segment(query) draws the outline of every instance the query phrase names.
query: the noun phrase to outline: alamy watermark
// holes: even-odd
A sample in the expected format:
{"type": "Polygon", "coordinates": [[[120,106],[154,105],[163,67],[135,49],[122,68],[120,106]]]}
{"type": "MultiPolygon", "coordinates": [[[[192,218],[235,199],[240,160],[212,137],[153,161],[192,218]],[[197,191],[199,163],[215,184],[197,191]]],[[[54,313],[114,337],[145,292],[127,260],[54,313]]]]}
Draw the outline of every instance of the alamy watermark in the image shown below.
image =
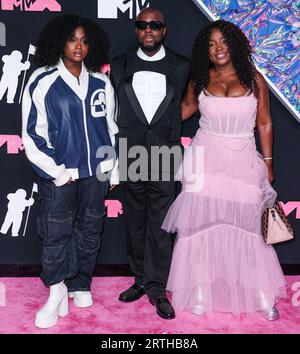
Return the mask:
{"type": "Polygon", "coordinates": [[[173,181],[175,173],[175,180],[184,180],[186,186],[195,192],[201,190],[204,183],[204,146],[192,145],[185,150],[186,158],[182,164],[183,155],[181,147],[176,145],[170,147],[165,145],[161,146],[152,146],[148,148],[139,145],[131,146],[128,150],[127,138],[119,138],[119,155],[117,160],[115,149],[111,146],[102,146],[97,151],[96,157],[101,159],[96,172],[98,180],[105,181],[109,179],[111,174],[105,171],[111,170],[118,160],[119,177],[120,181],[130,181],[134,182],[141,181],[173,181]]]}
{"type": "Polygon", "coordinates": [[[6,46],[6,27],[4,23],[0,22],[0,46],[6,46]]]}
{"type": "Polygon", "coordinates": [[[300,306],[300,282],[294,282],[291,287],[291,290],[295,292],[292,297],[291,301],[293,306],[298,307],[300,306]]]}

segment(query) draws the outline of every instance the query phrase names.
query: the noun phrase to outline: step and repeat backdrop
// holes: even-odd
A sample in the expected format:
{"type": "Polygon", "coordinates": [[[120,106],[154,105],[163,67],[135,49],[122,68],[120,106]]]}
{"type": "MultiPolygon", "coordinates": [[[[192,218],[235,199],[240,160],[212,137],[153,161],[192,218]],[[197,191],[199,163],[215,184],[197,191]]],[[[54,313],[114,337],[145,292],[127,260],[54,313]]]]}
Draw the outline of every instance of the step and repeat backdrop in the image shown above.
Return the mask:
{"type": "MultiPolygon", "coordinates": [[[[270,65],[270,60],[266,60],[260,50],[257,59],[258,66],[268,62],[272,80],[276,74],[284,75],[283,70],[287,67],[292,80],[284,82],[278,78],[281,95],[272,89],[271,96],[271,106],[274,123],[274,166],[276,177],[275,188],[286,213],[293,225],[296,238],[288,243],[276,246],[276,251],[282,264],[300,264],[300,125],[297,113],[299,101],[299,52],[300,36],[300,4],[295,6],[296,1],[245,1],[249,7],[252,3],[253,16],[237,15],[239,1],[209,1],[175,0],[0,0],[0,197],[0,264],[39,264],[41,255],[41,242],[36,234],[35,228],[37,213],[37,192],[36,177],[26,158],[21,137],[21,101],[24,87],[34,68],[35,42],[40,31],[47,21],[61,14],[79,14],[100,23],[108,33],[111,43],[111,58],[136,45],[134,29],[134,22],[139,12],[147,6],[156,7],[165,13],[168,30],[165,45],[185,56],[190,57],[194,40],[201,27],[210,21],[208,14],[240,21],[239,25],[246,31],[255,28],[264,20],[268,28],[267,37],[273,34],[272,40],[260,44],[265,46],[265,53],[273,53],[277,45],[282,49],[286,43],[286,51],[283,51],[281,62],[291,63],[291,66],[270,65]],[[277,12],[283,13],[286,27],[292,20],[294,29],[287,32],[295,34],[292,39],[288,37],[279,43],[274,32],[279,36],[282,32],[278,31],[278,16],[273,19],[277,12]],[[291,45],[295,45],[297,57],[284,55],[291,50],[291,45]],[[277,7],[272,11],[275,2],[277,7]]],[[[122,205],[119,192],[116,188],[106,199],[107,216],[98,263],[107,264],[127,264],[126,243],[122,205]]],[[[183,124],[182,144],[187,146],[198,128],[198,116],[183,124]]]]}

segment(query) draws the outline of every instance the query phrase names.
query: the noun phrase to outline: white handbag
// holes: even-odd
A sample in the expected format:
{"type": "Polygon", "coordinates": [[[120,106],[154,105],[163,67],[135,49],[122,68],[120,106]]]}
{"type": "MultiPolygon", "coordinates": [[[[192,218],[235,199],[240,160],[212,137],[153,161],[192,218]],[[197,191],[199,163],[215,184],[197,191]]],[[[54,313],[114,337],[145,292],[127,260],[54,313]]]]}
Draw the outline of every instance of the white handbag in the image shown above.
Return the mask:
{"type": "Polygon", "coordinates": [[[262,232],[264,240],[266,244],[273,244],[282,242],[290,240],[294,238],[293,231],[292,227],[283,210],[279,202],[277,200],[273,207],[265,210],[262,219],[262,232]]]}

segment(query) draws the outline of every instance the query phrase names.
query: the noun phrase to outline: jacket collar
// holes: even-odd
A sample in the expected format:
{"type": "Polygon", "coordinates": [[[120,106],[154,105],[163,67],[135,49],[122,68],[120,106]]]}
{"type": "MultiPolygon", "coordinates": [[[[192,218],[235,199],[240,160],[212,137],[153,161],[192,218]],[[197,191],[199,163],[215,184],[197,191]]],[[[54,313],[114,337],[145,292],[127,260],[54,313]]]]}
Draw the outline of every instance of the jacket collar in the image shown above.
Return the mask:
{"type": "Polygon", "coordinates": [[[76,77],[66,68],[62,59],[60,59],[58,64],[57,67],[62,78],[66,83],[76,94],[81,100],[84,100],[87,94],[88,89],[89,75],[87,70],[83,62],[82,63],[81,74],[80,72],[79,78],[76,77]]]}
{"type": "MultiPolygon", "coordinates": [[[[176,59],[172,51],[170,51],[167,47],[163,47],[165,52],[165,56],[159,60],[166,58],[164,59],[168,61],[167,62],[165,76],[169,79],[171,83],[174,81],[174,71],[175,67],[176,59]]],[[[137,55],[138,48],[136,47],[129,50],[126,55],[126,65],[124,74],[123,78],[126,80],[127,79],[134,74],[134,70],[133,65],[135,59],[137,55]]]]}
{"type": "Polygon", "coordinates": [[[160,50],[154,55],[152,57],[148,56],[144,53],[140,47],[138,48],[137,52],[137,56],[141,59],[147,61],[155,61],[162,60],[166,55],[166,54],[165,50],[163,46],[161,46],[160,50]]]}

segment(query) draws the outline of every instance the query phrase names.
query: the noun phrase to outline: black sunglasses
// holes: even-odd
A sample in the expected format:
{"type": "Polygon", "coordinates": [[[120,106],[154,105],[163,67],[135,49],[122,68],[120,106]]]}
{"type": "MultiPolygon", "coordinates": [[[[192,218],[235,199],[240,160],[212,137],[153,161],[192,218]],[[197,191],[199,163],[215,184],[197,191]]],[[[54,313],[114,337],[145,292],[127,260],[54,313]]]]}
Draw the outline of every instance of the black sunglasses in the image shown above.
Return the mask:
{"type": "Polygon", "coordinates": [[[146,30],[146,29],[149,24],[150,29],[154,31],[156,31],[160,30],[165,27],[165,26],[166,25],[159,21],[149,21],[151,22],[143,21],[136,21],[135,23],[135,27],[140,30],[146,30]]]}

